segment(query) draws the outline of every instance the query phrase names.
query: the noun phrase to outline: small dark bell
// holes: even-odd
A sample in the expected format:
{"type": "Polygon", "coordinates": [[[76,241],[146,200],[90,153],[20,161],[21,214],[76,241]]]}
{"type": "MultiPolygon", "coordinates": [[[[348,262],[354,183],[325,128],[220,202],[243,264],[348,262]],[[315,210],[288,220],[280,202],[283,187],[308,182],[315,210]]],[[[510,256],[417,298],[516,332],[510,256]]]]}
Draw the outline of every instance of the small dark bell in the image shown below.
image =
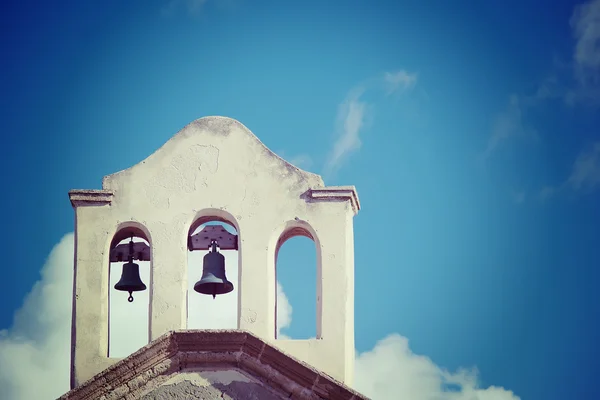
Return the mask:
{"type": "Polygon", "coordinates": [[[132,303],[133,299],[132,292],[137,291],[141,291],[146,290],[146,285],[142,281],[140,277],[139,270],[139,265],[134,263],[130,261],[124,264],[123,263],[123,268],[121,278],[115,285],[114,287],[116,290],[129,292],[129,296],[128,301],[132,303]]]}
{"type": "Polygon", "coordinates": [[[217,252],[213,245],[213,250],[205,255],[203,261],[203,271],[202,278],[194,286],[195,291],[202,294],[212,295],[214,299],[216,295],[230,293],[233,289],[233,284],[227,280],[225,273],[225,260],[223,255],[217,252]]]}

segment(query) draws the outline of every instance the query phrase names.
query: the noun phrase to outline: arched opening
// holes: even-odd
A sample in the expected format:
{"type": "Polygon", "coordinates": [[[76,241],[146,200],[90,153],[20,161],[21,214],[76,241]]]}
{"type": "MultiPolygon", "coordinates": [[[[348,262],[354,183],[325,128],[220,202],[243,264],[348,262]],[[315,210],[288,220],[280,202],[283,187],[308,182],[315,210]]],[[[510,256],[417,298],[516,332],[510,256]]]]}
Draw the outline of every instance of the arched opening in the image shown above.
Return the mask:
{"type": "Polygon", "coordinates": [[[321,286],[319,281],[318,260],[317,248],[313,236],[308,230],[301,228],[294,228],[286,231],[280,237],[276,247],[275,262],[277,284],[276,303],[276,339],[307,339],[320,337],[320,298],[321,286]]]}
{"type": "Polygon", "coordinates": [[[193,224],[188,237],[188,266],[187,271],[188,277],[187,300],[187,329],[238,329],[238,296],[239,276],[238,233],[235,227],[221,218],[213,217],[203,217],[193,224]],[[218,293],[222,290],[227,291],[227,284],[217,283],[222,276],[221,270],[218,261],[207,259],[207,265],[203,264],[206,256],[213,251],[220,253],[224,259],[224,276],[234,289],[226,293],[218,293]],[[207,267],[213,267],[212,274],[207,267]],[[204,291],[200,294],[196,289],[204,291]]]}
{"type": "Polygon", "coordinates": [[[109,272],[109,291],[108,295],[109,315],[109,334],[108,357],[117,358],[124,358],[149,343],[149,313],[151,274],[151,245],[148,234],[142,229],[137,227],[128,227],[120,230],[114,237],[110,245],[109,272]],[[146,289],[137,285],[135,270],[139,270],[139,277],[146,289]],[[127,263],[137,264],[138,268],[127,263]],[[114,288],[118,283],[120,290],[114,288]],[[130,294],[128,289],[133,289],[130,294]]]}

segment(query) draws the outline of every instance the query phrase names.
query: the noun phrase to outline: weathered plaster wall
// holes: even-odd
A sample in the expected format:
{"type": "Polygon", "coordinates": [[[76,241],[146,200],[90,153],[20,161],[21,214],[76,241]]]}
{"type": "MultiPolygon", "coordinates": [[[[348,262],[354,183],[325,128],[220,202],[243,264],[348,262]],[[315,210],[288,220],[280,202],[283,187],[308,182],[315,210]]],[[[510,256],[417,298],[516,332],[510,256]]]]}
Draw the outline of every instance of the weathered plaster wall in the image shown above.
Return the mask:
{"type": "Polygon", "coordinates": [[[207,400],[212,399],[251,400],[280,400],[285,398],[263,384],[264,383],[236,369],[228,370],[192,370],[182,371],[176,374],[159,386],[149,391],[141,397],[141,400],[186,399],[194,398],[207,400]]]}
{"type": "Polygon", "coordinates": [[[73,329],[72,386],[76,386],[117,361],[108,357],[108,259],[111,240],[120,229],[131,227],[143,231],[152,246],[149,337],[151,341],[169,331],[186,328],[187,238],[190,228],[200,217],[212,217],[231,223],[239,232],[239,278],[229,277],[239,288],[239,328],[248,330],[348,385],[352,380],[354,349],[354,318],[353,217],[359,208],[354,188],[325,188],[321,177],[298,169],[272,153],[250,131],[237,121],[222,117],[209,117],[193,121],[147,159],[128,169],[103,178],[103,191],[72,191],[71,200],[76,210],[76,255],[73,329]],[[275,340],[275,255],[281,237],[302,231],[312,236],[317,245],[318,263],[318,340],[275,340]]]}

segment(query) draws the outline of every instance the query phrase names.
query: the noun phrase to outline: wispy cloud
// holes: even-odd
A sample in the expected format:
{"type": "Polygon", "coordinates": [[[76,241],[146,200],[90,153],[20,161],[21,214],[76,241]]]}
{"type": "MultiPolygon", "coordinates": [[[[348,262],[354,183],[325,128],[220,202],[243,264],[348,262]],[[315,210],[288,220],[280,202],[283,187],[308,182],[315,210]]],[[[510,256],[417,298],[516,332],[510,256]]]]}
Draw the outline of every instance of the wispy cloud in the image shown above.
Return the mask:
{"type": "Polygon", "coordinates": [[[308,169],[312,166],[313,162],[312,158],[309,155],[305,154],[300,154],[298,155],[293,157],[288,161],[292,164],[302,169],[308,169]]]}
{"type": "Polygon", "coordinates": [[[360,99],[364,91],[363,87],[351,91],[338,109],[336,128],[338,138],[335,142],[328,158],[325,168],[325,175],[329,175],[335,173],[345,159],[353,152],[357,150],[361,147],[361,143],[360,134],[363,127],[367,108],[367,103],[360,99]]]}
{"type": "MultiPolygon", "coordinates": [[[[576,6],[570,20],[570,24],[576,41],[573,54],[574,71],[577,84],[568,90],[565,96],[568,104],[583,104],[595,107],[600,105],[600,0],[592,0],[576,6]]],[[[540,196],[545,199],[567,188],[577,191],[586,191],[595,189],[600,183],[600,140],[583,148],[574,161],[569,177],[562,184],[555,186],[547,186],[541,190],[540,196]]]]}
{"type": "Polygon", "coordinates": [[[313,158],[308,154],[297,154],[293,156],[288,156],[286,151],[282,150],[278,150],[280,151],[276,151],[276,154],[290,163],[295,166],[302,169],[307,170],[311,168],[313,164],[313,158]]]}
{"type": "Polygon", "coordinates": [[[572,171],[567,181],[573,189],[578,190],[592,189],[600,184],[600,140],[587,148],[578,155],[573,165],[572,171]]]}
{"type": "Polygon", "coordinates": [[[393,72],[386,72],[384,75],[384,81],[386,88],[387,93],[389,94],[412,87],[416,84],[417,80],[417,74],[415,73],[411,74],[404,70],[393,72]]]}
{"type": "MultiPolygon", "coordinates": [[[[162,15],[168,17],[172,16],[180,12],[183,12],[190,16],[195,17],[200,15],[209,2],[209,0],[168,0],[160,10],[162,15]]],[[[215,4],[224,7],[232,6],[235,0],[210,0],[211,4],[215,4]]]]}
{"type": "MultiPolygon", "coordinates": [[[[368,125],[370,113],[374,105],[364,100],[364,95],[368,92],[384,91],[386,95],[399,94],[415,86],[417,82],[417,73],[408,73],[405,69],[392,72],[386,72],[381,76],[369,80],[351,89],[344,100],[338,107],[335,130],[336,138],[326,160],[323,173],[326,177],[336,173],[350,155],[360,149],[362,144],[361,135],[368,125]]],[[[287,161],[300,168],[307,169],[313,165],[313,159],[308,154],[300,154],[292,157],[287,161]]],[[[283,157],[285,152],[277,152],[283,157]]]]}
{"type": "Polygon", "coordinates": [[[400,70],[395,72],[386,72],[382,77],[371,80],[352,89],[338,108],[336,123],[336,134],[337,138],[332,147],[324,168],[324,173],[326,176],[335,173],[347,158],[361,147],[361,134],[367,124],[369,112],[372,105],[363,100],[363,96],[366,92],[379,88],[383,86],[385,91],[388,95],[401,92],[416,85],[417,79],[417,75],[408,72],[404,70],[400,70]]]}
{"type": "Polygon", "coordinates": [[[586,192],[591,191],[600,186],[600,140],[585,147],[577,156],[572,166],[571,171],[567,179],[561,183],[556,185],[546,185],[540,191],[540,199],[546,200],[560,192],[566,190],[571,190],[577,192],[586,192]]]}
{"type": "MultiPolygon", "coordinates": [[[[74,236],[70,232],[55,246],[41,272],[42,277],[27,296],[21,309],[16,312],[13,326],[8,330],[0,331],[0,384],[3,396],[12,400],[55,399],[69,390],[71,300],[73,269],[74,236]]],[[[511,391],[492,386],[486,389],[478,388],[476,370],[460,370],[454,373],[443,370],[427,357],[414,354],[409,348],[407,339],[397,334],[392,334],[377,343],[373,349],[356,355],[356,381],[354,387],[371,398],[381,400],[409,399],[414,400],[469,400],[473,399],[520,400],[511,391]],[[456,390],[447,390],[450,384],[456,390]]],[[[236,322],[237,296],[233,295],[222,297],[223,302],[217,307],[213,298],[194,296],[189,300],[207,302],[211,307],[209,316],[190,313],[189,327],[209,327],[213,328],[234,327],[236,322]]],[[[289,326],[292,319],[292,308],[282,287],[278,283],[278,330],[289,326]]],[[[145,327],[140,313],[132,312],[130,306],[137,304],[143,307],[141,296],[136,297],[135,303],[127,303],[124,296],[121,302],[114,301],[118,311],[127,317],[127,327],[138,325],[145,327]]],[[[122,356],[139,349],[140,340],[131,337],[131,329],[123,329],[120,337],[113,338],[126,343],[128,347],[121,347],[122,356]]],[[[234,277],[237,273],[237,263],[228,261],[228,277],[234,277]]],[[[195,251],[197,260],[191,261],[199,264],[203,254],[195,251]]],[[[190,304],[193,309],[198,309],[198,303],[190,304]]]]}
{"type": "Polygon", "coordinates": [[[600,75],[600,0],[593,0],[586,3],[576,6],[572,16],[570,22],[576,42],[573,56],[576,66],[576,72],[579,79],[583,82],[599,83],[600,75]]]}
{"type": "MultiPolygon", "coordinates": [[[[526,114],[532,109],[543,106],[546,102],[559,99],[571,106],[579,105],[589,107],[597,107],[600,103],[600,0],[592,0],[575,7],[569,21],[575,41],[572,55],[566,63],[554,58],[552,66],[552,72],[543,79],[533,93],[522,95],[512,95],[507,108],[497,116],[485,149],[480,156],[480,160],[486,160],[506,142],[518,137],[532,136],[539,138],[535,129],[526,123],[526,114]]],[[[539,193],[540,198],[547,199],[566,188],[578,190],[585,187],[590,188],[597,184],[595,176],[596,155],[594,151],[588,150],[578,156],[571,175],[568,180],[559,185],[546,185],[539,193]]]]}
{"type": "Polygon", "coordinates": [[[512,95],[509,100],[507,107],[503,112],[499,113],[493,123],[491,133],[488,140],[486,148],[480,156],[482,160],[486,160],[504,143],[511,139],[517,138],[536,137],[537,133],[533,128],[525,123],[524,118],[524,109],[532,103],[532,99],[524,99],[516,95],[512,95]]]}
{"type": "Polygon", "coordinates": [[[568,89],[565,95],[566,102],[571,105],[576,104],[582,104],[597,107],[600,103],[600,0],[593,0],[576,6],[570,20],[570,23],[575,40],[575,44],[573,54],[573,67],[576,84],[568,89]]]}

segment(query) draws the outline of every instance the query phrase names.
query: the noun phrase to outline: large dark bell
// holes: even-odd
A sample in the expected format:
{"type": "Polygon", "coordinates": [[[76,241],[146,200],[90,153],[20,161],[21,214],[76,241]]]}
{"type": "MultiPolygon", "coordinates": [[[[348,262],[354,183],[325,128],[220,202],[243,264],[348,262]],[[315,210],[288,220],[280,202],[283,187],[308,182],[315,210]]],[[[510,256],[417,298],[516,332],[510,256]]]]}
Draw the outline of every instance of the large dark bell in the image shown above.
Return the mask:
{"type": "Polygon", "coordinates": [[[129,303],[133,301],[132,292],[137,291],[141,291],[146,290],[146,285],[142,281],[140,277],[139,270],[139,265],[132,262],[126,262],[123,266],[122,274],[120,280],[116,283],[114,287],[116,290],[129,292],[130,295],[128,299],[129,303]]]}
{"type": "Polygon", "coordinates": [[[212,295],[214,299],[216,295],[230,293],[233,289],[233,284],[227,280],[225,273],[225,260],[223,255],[215,251],[211,251],[204,256],[203,263],[203,271],[202,278],[194,286],[195,291],[202,294],[212,295]]]}

